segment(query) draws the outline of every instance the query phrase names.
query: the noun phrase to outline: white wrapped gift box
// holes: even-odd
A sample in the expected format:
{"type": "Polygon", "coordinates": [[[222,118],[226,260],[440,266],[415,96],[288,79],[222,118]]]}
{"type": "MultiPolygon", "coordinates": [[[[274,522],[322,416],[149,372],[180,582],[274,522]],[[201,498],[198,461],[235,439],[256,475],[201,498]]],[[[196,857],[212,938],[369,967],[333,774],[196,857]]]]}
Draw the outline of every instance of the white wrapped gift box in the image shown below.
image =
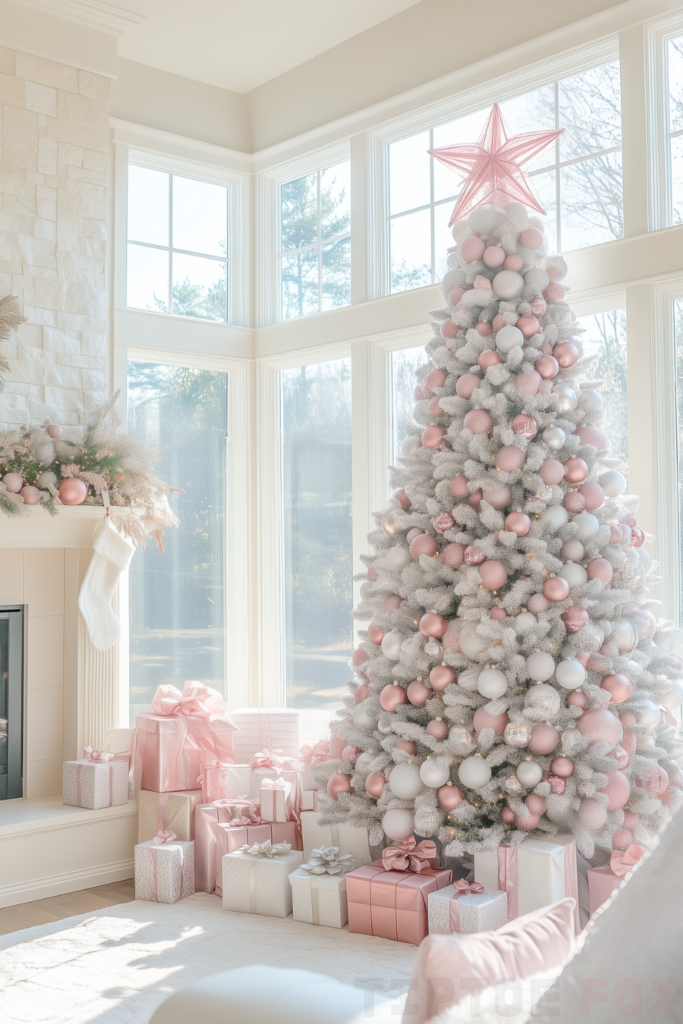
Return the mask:
{"type": "Polygon", "coordinates": [[[261,790],[264,780],[268,779],[273,781],[278,780],[284,780],[291,788],[291,792],[296,792],[297,774],[295,770],[263,767],[252,770],[252,783],[251,798],[257,802],[260,802],[260,798],[261,790]]]}
{"type": "Polygon", "coordinates": [[[239,730],[233,734],[235,763],[245,763],[256,754],[266,749],[272,753],[277,751],[281,756],[298,757],[300,746],[300,734],[299,711],[283,708],[241,708],[230,712],[230,717],[239,730]]]}
{"type": "Polygon", "coordinates": [[[312,874],[301,867],[289,875],[289,881],[292,889],[293,919],[307,923],[341,929],[348,921],[348,906],[345,875],[312,874]]]}
{"type": "Polygon", "coordinates": [[[259,792],[259,800],[261,807],[261,818],[265,821],[271,823],[279,823],[289,821],[291,816],[289,812],[293,789],[292,785],[283,778],[276,780],[274,786],[262,785],[259,792]]]}
{"type": "Polygon", "coordinates": [[[373,858],[371,854],[368,833],[366,828],[359,828],[346,824],[324,826],[319,824],[320,812],[314,810],[301,812],[302,835],[305,861],[309,859],[314,848],[335,846],[339,848],[340,852],[353,855],[357,867],[372,863],[373,858]]]}
{"type": "Polygon", "coordinates": [[[317,810],[317,792],[314,790],[303,790],[301,795],[302,801],[302,810],[304,811],[317,810]]]}
{"type": "Polygon", "coordinates": [[[428,913],[429,933],[445,935],[455,932],[464,933],[472,933],[497,929],[507,923],[507,894],[497,889],[486,889],[481,893],[467,893],[459,896],[452,909],[451,904],[456,891],[454,884],[428,894],[428,913]]]}
{"type": "Polygon", "coordinates": [[[98,809],[103,807],[125,805],[128,801],[129,761],[98,761],[84,759],[63,762],[63,804],[90,809],[98,809]]]}
{"type": "Polygon", "coordinates": [[[289,853],[274,857],[256,856],[240,852],[225,854],[222,858],[223,909],[227,911],[285,918],[292,912],[292,889],[289,882],[289,875],[303,864],[303,853],[292,849],[289,853]]]}
{"type": "Polygon", "coordinates": [[[155,847],[152,840],[135,846],[135,899],[173,904],[193,894],[194,890],[194,843],[176,840],[155,847]]]}

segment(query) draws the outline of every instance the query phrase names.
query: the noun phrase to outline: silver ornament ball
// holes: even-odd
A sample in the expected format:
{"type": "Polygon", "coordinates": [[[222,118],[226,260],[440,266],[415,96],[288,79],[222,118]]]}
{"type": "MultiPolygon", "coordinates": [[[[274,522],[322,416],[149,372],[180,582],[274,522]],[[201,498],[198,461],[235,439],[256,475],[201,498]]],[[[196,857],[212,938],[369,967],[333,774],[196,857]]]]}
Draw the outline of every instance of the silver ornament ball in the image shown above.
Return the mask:
{"type": "Polygon", "coordinates": [[[543,770],[540,764],[535,761],[525,761],[520,762],[515,773],[518,780],[522,787],[526,789],[532,789],[541,781],[543,774],[543,770]]]}
{"type": "Polygon", "coordinates": [[[566,436],[565,432],[559,427],[553,426],[545,429],[541,434],[541,438],[551,451],[559,451],[564,447],[566,436]]]}

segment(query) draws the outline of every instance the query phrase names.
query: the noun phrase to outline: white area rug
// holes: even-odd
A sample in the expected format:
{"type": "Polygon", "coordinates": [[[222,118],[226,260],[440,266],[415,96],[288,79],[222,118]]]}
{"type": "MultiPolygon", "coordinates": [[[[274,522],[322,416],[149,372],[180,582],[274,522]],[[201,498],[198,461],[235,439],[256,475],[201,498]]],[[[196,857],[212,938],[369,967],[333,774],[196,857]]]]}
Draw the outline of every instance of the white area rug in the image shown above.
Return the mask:
{"type": "Polygon", "coordinates": [[[407,987],[416,950],[415,946],[282,919],[225,913],[217,896],[197,893],[173,906],[137,901],[0,937],[0,1020],[5,1024],[147,1024],[156,1007],[172,992],[204,977],[241,966],[257,964],[307,969],[327,974],[343,982],[384,993],[407,987]]]}

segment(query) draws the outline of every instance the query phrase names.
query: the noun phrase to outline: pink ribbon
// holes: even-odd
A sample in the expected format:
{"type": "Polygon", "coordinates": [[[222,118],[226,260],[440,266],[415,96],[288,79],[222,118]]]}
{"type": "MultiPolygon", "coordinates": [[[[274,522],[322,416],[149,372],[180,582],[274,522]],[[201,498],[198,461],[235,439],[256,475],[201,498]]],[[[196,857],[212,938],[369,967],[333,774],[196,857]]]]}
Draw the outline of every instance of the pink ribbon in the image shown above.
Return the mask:
{"type": "Polygon", "coordinates": [[[273,769],[279,772],[285,770],[300,771],[301,767],[300,763],[296,758],[282,756],[278,750],[272,752],[265,747],[263,750],[255,754],[248,762],[252,770],[263,768],[273,769]]]}
{"type": "Polygon", "coordinates": [[[114,759],[114,755],[108,752],[99,750],[94,750],[89,746],[83,747],[83,759],[91,761],[104,762],[108,762],[114,759]]]}
{"type": "Polygon", "coordinates": [[[299,755],[301,770],[306,771],[317,765],[325,762],[331,759],[329,742],[325,740],[318,740],[312,748],[310,745],[304,745],[300,748],[299,755]]]}
{"type": "Polygon", "coordinates": [[[430,840],[422,840],[418,845],[413,836],[402,842],[400,847],[386,847],[382,853],[382,866],[385,871],[405,871],[419,873],[426,869],[433,867],[438,867],[438,855],[435,843],[430,840]]]}
{"type": "Polygon", "coordinates": [[[152,712],[157,715],[173,716],[208,717],[213,714],[226,714],[222,696],[218,691],[206,686],[198,681],[185,681],[182,694],[174,685],[164,684],[158,686],[152,701],[152,712]]]}
{"type": "MultiPolygon", "coordinates": [[[[90,746],[83,749],[83,759],[87,762],[99,763],[106,764],[108,768],[109,788],[109,797],[108,806],[112,806],[113,798],[113,770],[110,763],[114,759],[114,755],[103,751],[94,751],[90,746]]],[[[76,793],[77,806],[81,806],[82,790],[81,776],[82,770],[85,765],[79,763],[77,771],[77,795],[76,793]]]]}
{"type": "Polygon", "coordinates": [[[203,796],[207,796],[209,788],[207,772],[215,770],[220,770],[230,767],[235,763],[232,760],[222,761],[215,759],[203,766],[203,770],[198,776],[196,781],[197,786],[201,788],[203,792],[203,796]]]}
{"type": "Polygon", "coordinates": [[[470,894],[479,894],[485,891],[484,886],[477,882],[469,883],[463,879],[459,879],[453,883],[455,891],[449,903],[449,924],[451,933],[460,933],[460,924],[459,907],[458,902],[460,897],[470,894]]]}
{"type": "Polygon", "coordinates": [[[157,873],[157,859],[154,849],[172,842],[177,838],[175,833],[171,831],[164,832],[160,830],[157,835],[152,841],[152,847],[150,873],[150,881],[152,893],[152,900],[157,901],[158,892],[157,873]]]}
{"type": "MultiPolygon", "coordinates": [[[[284,792],[285,810],[285,815],[288,820],[292,818],[292,785],[280,776],[275,779],[263,779],[260,784],[260,789],[278,790],[284,792]]],[[[275,797],[273,797],[273,811],[275,808],[275,797]]]]}
{"type": "Polygon", "coordinates": [[[501,844],[497,850],[498,872],[498,888],[508,894],[508,921],[515,919],[518,915],[517,867],[517,851],[501,844]]]}
{"type": "Polygon", "coordinates": [[[250,827],[262,824],[270,824],[266,822],[263,822],[260,816],[254,811],[246,811],[241,816],[230,819],[223,823],[225,827],[230,828],[250,827]]]}
{"type": "Polygon", "coordinates": [[[168,831],[159,831],[152,841],[152,846],[157,847],[172,842],[178,838],[173,831],[168,831]]]}
{"type": "Polygon", "coordinates": [[[613,850],[611,854],[610,863],[610,869],[616,876],[621,878],[628,874],[644,855],[646,851],[643,847],[632,843],[625,852],[613,850]]]}
{"type": "Polygon", "coordinates": [[[258,817],[258,822],[253,821],[251,824],[260,823],[261,820],[258,814],[260,807],[257,802],[244,798],[224,798],[213,801],[212,804],[217,810],[218,815],[217,820],[220,822],[230,822],[234,815],[233,808],[237,808],[237,816],[251,816],[258,817]]]}

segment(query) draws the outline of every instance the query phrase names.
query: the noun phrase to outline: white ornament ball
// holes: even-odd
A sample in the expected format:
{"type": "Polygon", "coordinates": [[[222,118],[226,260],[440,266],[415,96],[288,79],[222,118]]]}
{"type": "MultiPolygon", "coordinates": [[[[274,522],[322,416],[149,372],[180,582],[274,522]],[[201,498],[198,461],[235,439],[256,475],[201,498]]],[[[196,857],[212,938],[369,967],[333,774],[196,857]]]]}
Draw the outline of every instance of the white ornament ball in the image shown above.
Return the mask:
{"type": "Polygon", "coordinates": [[[519,782],[523,788],[528,789],[534,788],[541,781],[543,774],[543,768],[535,761],[528,761],[524,760],[518,765],[515,774],[519,782]]]}
{"type": "Polygon", "coordinates": [[[358,757],[355,763],[355,770],[361,772],[367,772],[371,763],[374,759],[375,755],[369,752],[363,752],[358,757]]]}
{"type": "Polygon", "coordinates": [[[480,207],[471,214],[468,221],[469,226],[472,231],[478,234],[489,235],[500,225],[505,218],[502,213],[490,206],[488,207],[480,207]]]}
{"type": "Polygon", "coordinates": [[[566,434],[562,428],[556,426],[552,426],[545,429],[541,434],[541,438],[545,444],[549,447],[551,451],[560,451],[564,446],[566,438],[566,434]]]}
{"type": "Polygon", "coordinates": [[[404,442],[402,448],[403,457],[412,457],[422,447],[421,440],[419,435],[409,435],[404,442]]]}
{"type": "Polygon", "coordinates": [[[415,404],[414,411],[414,418],[417,423],[423,426],[431,425],[433,417],[429,409],[430,401],[426,399],[422,399],[415,404]]]}
{"type": "Polygon", "coordinates": [[[479,693],[483,696],[491,700],[499,698],[507,691],[508,683],[506,675],[501,671],[497,669],[486,669],[479,673],[477,680],[477,688],[479,693]]]}
{"type": "Polygon", "coordinates": [[[564,564],[558,574],[561,577],[565,579],[571,588],[584,585],[588,580],[588,575],[586,570],[581,564],[574,562],[569,562],[564,564]]]}
{"type": "Polygon", "coordinates": [[[369,731],[373,731],[377,728],[378,722],[378,718],[368,705],[369,701],[365,699],[355,706],[353,713],[353,722],[355,726],[369,731]]]}
{"type": "Polygon", "coordinates": [[[382,821],[382,827],[387,837],[392,840],[398,841],[402,841],[413,835],[414,831],[414,816],[412,812],[406,809],[394,808],[387,811],[384,815],[382,821]]]}
{"type": "Polygon", "coordinates": [[[669,710],[673,710],[679,707],[683,702],[683,688],[677,681],[671,681],[671,689],[665,692],[658,694],[657,699],[660,705],[669,710]]]}
{"type": "Polygon", "coordinates": [[[601,476],[599,482],[604,492],[607,497],[619,497],[626,489],[627,484],[623,475],[619,472],[615,470],[610,470],[601,476]]]}
{"type": "Polygon", "coordinates": [[[563,258],[559,256],[556,256],[548,261],[548,264],[556,267],[559,272],[559,276],[558,280],[563,280],[568,271],[568,266],[563,258]]]}
{"type": "Polygon", "coordinates": [[[506,216],[509,220],[519,228],[521,228],[527,223],[529,216],[527,209],[521,202],[514,201],[507,204],[504,208],[506,216]]]}
{"type": "Polygon", "coordinates": [[[537,617],[532,613],[527,611],[519,614],[515,617],[514,624],[514,629],[517,634],[523,634],[537,624],[537,617]]]}
{"type": "Polygon", "coordinates": [[[561,661],[556,668],[556,678],[559,685],[566,689],[575,689],[581,686],[585,682],[586,676],[586,671],[581,663],[576,658],[571,658],[561,661]]]}
{"type": "Polygon", "coordinates": [[[467,758],[463,761],[459,767],[458,773],[459,779],[465,787],[474,790],[479,789],[488,783],[491,777],[491,770],[489,766],[483,758],[475,755],[467,758]]]}
{"type": "Polygon", "coordinates": [[[400,514],[396,509],[391,509],[384,513],[381,523],[382,528],[385,533],[391,536],[394,536],[401,532],[400,518],[400,514]]]}
{"type": "Polygon", "coordinates": [[[569,520],[569,515],[566,509],[561,505],[553,505],[544,511],[541,516],[539,521],[544,527],[555,531],[566,525],[569,520]]]}
{"type": "Polygon", "coordinates": [[[553,657],[547,652],[536,652],[527,657],[526,662],[527,673],[531,679],[544,682],[552,676],[555,670],[555,662],[553,657]]]}
{"type": "Polygon", "coordinates": [[[462,287],[465,283],[465,277],[464,272],[460,269],[456,268],[448,271],[444,277],[441,284],[441,288],[444,299],[447,300],[449,292],[456,287],[462,287]]]}
{"type": "Polygon", "coordinates": [[[54,460],[56,456],[56,452],[54,446],[49,439],[45,443],[38,445],[35,449],[35,456],[37,461],[41,464],[46,466],[51,464],[54,460]]]}
{"type": "Polygon", "coordinates": [[[397,631],[391,631],[383,636],[381,647],[382,652],[386,658],[396,661],[400,658],[401,648],[405,638],[403,634],[397,631]]]}
{"type": "Polygon", "coordinates": [[[423,784],[420,775],[420,770],[417,765],[409,763],[397,764],[391,771],[388,780],[392,794],[399,799],[412,800],[422,792],[423,784]]]}
{"type": "Polygon", "coordinates": [[[552,393],[556,394],[558,397],[553,406],[555,413],[565,414],[575,409],[577,405],[577,396],[574,390],[564,383],[558,383],[552,387],[552,393]]]}
{"type": "Polygon", "coordinates": [[[591,831],[597,831],[604,827],[606,823],[608,813],[606,805],[594,799],[583,799],[579,809],[579,819],[584,826],[591,831]]]}
{"type": "Polygon", "coordinates": [[[537,252],[523,246],[519,245],[516,250],[516,255],[520,257],[524,263],[533,265],[537,256],[537,252]]]}
{"type": "Polygon", "coordinates": [[[521,331],[516,326],[510,325],[506,325],[497,332],[496,337],[496,346],[501,352],[506,353],[510,352],[515,346],[522,346],[524,342],[524,337],[521,331]]]}
{"type": "Polygon", "coordinates": [[[560,710],[561,702],[559,694],[555,688],[545,682],[541,684],[533,686],[527,691],[525,698],[525,707],[536,708],[542,711],[551,719],[555,717],[560,710]]]}
{"type": "Polygon", "coordinates": [[[646,700],[637,710],[639,718],[639,724],[653,728],[659,725],[660,721],[660,711],[656,704],[650,700],[646,700]]]}
{"type": "Polygon", "coordinates": [[[514,379],[505,382],[502,388],[502,392],[507,398],[512,399],[517,399],[517,392],[516,385],[514,379]]]}
{"type": "Polygon", "coordinates": [[[578,526],[576,537],[583,542],[593,539],[597,534],[600,527],[598,519],[590,513],[583,513],[577,514],[572,521],[578,526]]]}
{"type": "Polygon", "coordinates": [[[514,271],[508,270],[503,270],[496,274],[492,282],[492,289],[493,293],[497,298],[505,300],[511,300],[517,298],[521,295],[524,288],[524,280],[521,275],[514,271]]]}
{"type": "Polygon", "coordinates": [[[387,552],[385,560],[386,568],[390,571],[395,572],[399,572],[412,561],[412,557],[408,548],[397,545],[393,547],[387,552]]]}
{"type": "Polygon", "coordinates": [[[47,490],[51,484],[51,486],[56,486],[57,478],[55,474],[51,471],[47,471],[42,473],[37,477],[36,484],[39,488],[47,490]]]}
{"type": "Polygon", "coordinates": [[[544,291],[548,286],[550,282],[549,276],[545,270],[538,268],[531,268],[524,276],[524,281],[526,286],[535,288],[538,292],[544,291]]]}
{"type": "Polygon", "coordinates": [[[450,775],[449,767],[440,767],[434,759],[429,759],[424,761],[420,768],[420,777],[423,784],[427,787],[437,789],[444,785],[448,782],[450,775]]]}
{"type": "Polygon", "coordinates": [[[579,405],[588,413],[593,413],[599,411],[603,406],[603,401],[601,395],[597,392],[591,389],[581,390],[579,397],[579,405]]]}

